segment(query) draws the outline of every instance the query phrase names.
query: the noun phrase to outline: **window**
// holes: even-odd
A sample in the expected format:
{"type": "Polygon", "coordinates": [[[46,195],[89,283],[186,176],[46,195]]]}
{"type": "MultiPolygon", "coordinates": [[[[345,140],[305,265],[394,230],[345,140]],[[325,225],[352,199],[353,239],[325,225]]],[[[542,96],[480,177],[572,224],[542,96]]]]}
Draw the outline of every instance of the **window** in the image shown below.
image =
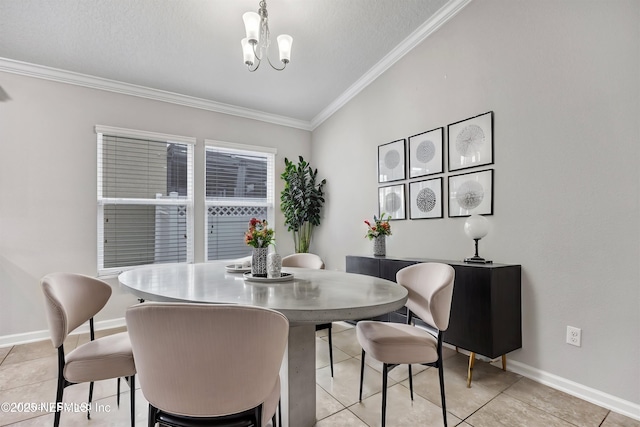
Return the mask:
{"type": "Polygon", "coordinates": [[[274,162],[276,150],[272,149],[212,141],[206,141],[206,174],[205,178],[206,196],[205,208],[206,230],[205,248],[206,260],[231,259],[250,255],[250,249],[244,242],[244,235],[251,217],[266,219],[272,226],[274,221],[274,162]]]}
{"type": "Polygon", "coordinates": [[[193,147],[196,139],[126,129],[96,126],[98,150],[98,271],[104,275],[128,267],[151,264],[193,261],[193,147]]]}

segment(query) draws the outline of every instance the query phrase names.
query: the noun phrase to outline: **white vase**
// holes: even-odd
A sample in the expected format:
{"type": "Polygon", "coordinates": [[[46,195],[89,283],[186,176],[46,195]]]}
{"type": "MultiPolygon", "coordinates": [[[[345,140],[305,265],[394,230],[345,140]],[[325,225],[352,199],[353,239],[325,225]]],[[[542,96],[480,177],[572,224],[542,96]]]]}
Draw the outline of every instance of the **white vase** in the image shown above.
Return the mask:
{"type": "Polygon", "coordinates": [[[267,259],[267,278],[277,278],[281,277],[282,258],[277,252],[273,252],[268,254],[267,259]]]}

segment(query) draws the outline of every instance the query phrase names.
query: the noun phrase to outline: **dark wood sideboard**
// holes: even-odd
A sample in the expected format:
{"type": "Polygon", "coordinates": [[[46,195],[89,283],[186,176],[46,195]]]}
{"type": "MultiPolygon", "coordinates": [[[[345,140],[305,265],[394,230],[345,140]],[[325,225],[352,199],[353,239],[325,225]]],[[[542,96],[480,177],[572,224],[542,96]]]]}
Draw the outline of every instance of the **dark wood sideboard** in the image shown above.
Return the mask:
{"type": "MultiPolygon", "coordinates": [[[[346,259],[346,271],[373,276],[395,281],[397,271],[410,265],[423,262],[441,262],[451,265],[455,271],[454,287],[449,327],[444,334],[444,341],[454,346],[467,350],[472,353],[470,360],[470,371],[473,366],[474,352],[492,359],[503,356],[503,369],[506,362],[505,354],[522,347],[521,318],[521,266],[502,264],[471,264],[462,262],[412,258],[400,258],[348,255],[346,259]]],[[[402,309],[377,319],[381,320],[406,323],[406,309],[402,309]]],[[[469,372],[469,385],[472,378],[469,372]]]]}

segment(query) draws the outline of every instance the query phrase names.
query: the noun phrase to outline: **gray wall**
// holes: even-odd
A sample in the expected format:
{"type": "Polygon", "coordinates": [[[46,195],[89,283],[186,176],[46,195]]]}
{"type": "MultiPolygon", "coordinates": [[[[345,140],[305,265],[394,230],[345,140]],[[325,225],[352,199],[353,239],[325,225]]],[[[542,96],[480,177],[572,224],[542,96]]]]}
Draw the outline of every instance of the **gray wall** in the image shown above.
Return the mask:
{"type": "MultiPolygon", "coordinates": [[[[10,335],[35,333],[34,338],[47,328],[39,282],[43,275],[56,271],[70,271],[92,275],[97,273],[97,230],[96,136],[94,129],[95,124],[193,137],[197,137],[195,172],[195,226],[203,225],[204,218],[204,139],[208,139],[278,148],[275,176],[280,176],[284,168],[284,157],[310,156],[310,132],[171,104],[0,72],[0,85],[11,99],[0,103],[0,182],[2,194],[0,206],[0,342],[12,342],[10,335]]],[[[123,318],[125,308],[136,299],[120,290],[115,280],[110,280],[115,292],[107,307],[97,317],[98,321],[123,318]]],[[[283,224],[283,216],[277,211],[275,225],[279,251],[284,254],[293,253],[293,241],[283,224]]],[[[195,251],[196,261],[204,261],[204,227],[196,228],[195,251]]],[[[282,189],[281,180],[276,179],[276,196],[282,189]]]]}
{"type": "MultiPolygon", "coordinates": [[[[98,124],[197,137],[196,153],[202,158],[203,138],[277,147],[276,175],[282,173],[283,157],[306,156],[328,181],[323,223],[315,234],[311,249],[324,257],[329,269],[344,269],[344,255],[372,253],[362,221],[377,213],[376,146],[491,110],[495,112],[495,202],[491,233],[481,242],[481,253],[496,261],[523,264],[523,349],[508,355],[513,367],[528,368],[531,375],[552,376],[589,387],[638,405],[640,401],[640,292],[639,172],[640,112],[640,3],[633,1],[546,1],[527,2],[480,0],[473,2],[311,134],[305,131],[159,102],[0,72],[0,85],[11,99],[0,103],[0,189],[0,338],[46,329],[38,280],[46,273],[65,270],[96,274],[96,147],[93,125],[98,124]],[[583,347],[572,347],[563,343],[567,324],[583,329],[583,347]]],[[[386,247],[390,255],[459,259],[472,254],[472,244],[462,231],[464,219],[396,221],[386,247]]],[[[136,301],[113,285],[116,293],[98,320],[121,319],[127,305],[136,301]]],[[[293,252],[293,245],[277,214],[278,249],[282,253],[293,252]]],[[[203,164],[196,161],[196,194],[202,191],[203,164]]],[[[204,235],[197,235],[196,260],[203,261],[204,235]]],[[[203,222],[203,201],[196,199],[196,224],[203,222]]],[[[277,178],[276,197],[282,189],[277,178]]]]}
{"type": "MultiPolygon", "coordinates": [[[[481,243],[481,254],[497,262],[522,264],[523,348],[509,355],[509,359],[533,376],[559,377],[636,404],[640,403],[640,268],[639,191],[640,127],[640,2],[634,1],[538,1],[476,0],[397,63],[312,133],[312,160],[321,173],[330,174],[323,222],[316,236],[316,244],[330,269],[344,269],[346,254],[372,254],[372,243],[363,237],[366,229],[362,221],[377,213],[377,146],[451,123],[491,110],[494,114],[495,166],[494,215],[489,217],[493,229],[481,243]],[[566,325],[582,328],[582,348],[565,345],[566,325]]],[[[387,255],[459,260],[473,254],[473,243],[463,233],[464,218],[448,218],[392,222],[393,236],[387,240],[387,255]]]]}

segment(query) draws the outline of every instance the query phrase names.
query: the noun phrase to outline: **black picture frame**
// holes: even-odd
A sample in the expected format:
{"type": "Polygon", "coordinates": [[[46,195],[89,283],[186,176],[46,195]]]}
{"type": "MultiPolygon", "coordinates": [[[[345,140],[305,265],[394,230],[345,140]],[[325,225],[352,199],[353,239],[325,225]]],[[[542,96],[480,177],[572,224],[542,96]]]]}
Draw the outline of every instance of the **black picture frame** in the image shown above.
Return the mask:
{"type": "Polygon", "coordinates": [[[444,128],[440,127],[408,137],[409,153],[409,178],[414,178],[436,174],[443,172],[443,154],[444,128]]]}
{"type": "Polygon", "coordinates": [[[454,171],[481,166],[489,165],[494,163],[493,124],[493,110],[479,115],[447,125],[448,139],[448,167],[449,171],[454,171]]]}
{"type": "Polygon", "coordinates": [[[410,219],[428,219],[443,218],[443,181],[442,177],[432,179],[412,182],[409,183],[409,193],[410,219]]]}
{"type": "Polygon", "coordinates": [[[401,139],[384,144],[378,146],[378,183],[384,183],[406,179],[406,164],[405,139],[401,139]]]}
{"type": "Polygon", "coordinates": [[[378,189],[378,196],[379,216],[385,213],[391,216],[391,220],[402,220],[406,219],[406,211],[405,188],[405,184],[397,184],[388,186],[380,187],[378,189]]]}
{"type": "Polygon", "coordinates": [[[448,179],[449,205],[448,217],[467,217],[473,214],[486,215],[493,215],[493,193],[494,173],[493,169],[484,170],[449,176],[448,179]]]}

